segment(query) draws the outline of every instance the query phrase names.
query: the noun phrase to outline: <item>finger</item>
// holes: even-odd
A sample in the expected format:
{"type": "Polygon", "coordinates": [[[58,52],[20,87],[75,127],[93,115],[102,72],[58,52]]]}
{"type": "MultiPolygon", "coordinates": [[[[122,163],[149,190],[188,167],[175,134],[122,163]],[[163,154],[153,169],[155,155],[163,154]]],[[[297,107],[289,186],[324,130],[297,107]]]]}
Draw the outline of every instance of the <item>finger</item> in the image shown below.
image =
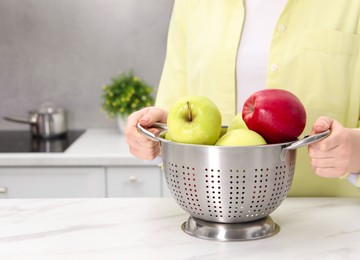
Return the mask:
{"type": "Polygon", "coordinates": [[[325,131],[329,129],[331,129],[332,124],[334,120],[331,118],[324,116],[322,116],[318,118],[317,119],[314,123],[312,128],[312,132],[313,134],[318,133],[325,131]]]}
{"type": "Polygon", "coordinates": [[[156,158],[160,153],[160,146],[154,147],[153,149],[149,148],[140,148],[139,150],[138,146],[131,146],[129,149],[131,153],[132,154],[136,157],[142,160],[152,160],[156,158]]]}
{"type": "Polygon", "coordinates": [[[146,127],[152,126],[153,124],[157,122],[166,123],[167,117],[167,112],[159,108],[155,107],[149,107],[145,112],[139,120],[138,119],[139,123],[146,127]]]}
{"type": "Polygon", "coordinates": [[[350,149],[343,149],[343,147],[344,146],[340,145],[330,150],[321,150],[309,149],[309,157],[313,159],[318,159],[335,158],[333,159],[337,161],[342,160],[349,160],[350,153],[350,149]]]}
{"type": "Polygon", "coordinates": [[[160,148],[159,142],[154,141],[144,136],[135,129],[133,134],[127,136],[126,141],[128,145],[129,149],[130,152],[137,157],[139,156],[143,159],[145,158],[145,154],[149,154],[150,158],[155,156],[152,154],[156,154],[155,158],[159,152],[160,148]]]}
{"type": "Polygon", "coordinates": [[[347,172],[349,162],[349,158],[346,151],[342,149],[334,149],[330,152],[324,151],[318,151],[313,154],[309,151],[311,165],[317,175],[320,171],[321,176],[328,177],[337,176],[341,176],[347,172]]]}
{"type": "Polygon", "coordinates": [[[337,142],[330,140],[322,140],[317,142],[316,142],[308,146],[308,155],[313,158],[336,157],[338,157],[341,153],[342,152],[341,147],[337,142]]]}
{"type": "MultiPolygon", "coordinates": [[[[158,108],[152,107],[149,107],[142,109],[131,114],[128,119],[128,124],[125,130],[125,134],[128,144],[135,144],[130,141],[135,140],[138,142],[145,142],[146,139],[148,139],[137,131],[137,125],[139,121],[143,126],[147,127],[151,127],[155,122],[162,122],[166,121],[167,114],[168,113],[158,108]]],[[[149,129],[147,130],[157,135],[160,131],[160,129],[149,129]]]]}
{"type": "Polygon", "coordinates": [[[126,141],[128,145],[130,153],[139,158],[140,159],[151,160],[157,157],[160,153],[160,146],[159,142],[153,141],[143,136],[139,133],[137,134],[140,135],[133,138],[129,137],[131,138],[126,139],[126,141]]]}
{"type": "Polygon", "coordinates": [[[140,120],[140,118],[144,116],[147,112],[149,108],[147,107],[142,109],[141,109],[137,111],[136,111],[129,115],[128,120],[128,126],[136,126],[138,121],[140,120]]]}
{"type": "Polygon", "coordinates": [[[315,168],[332,168],[336,167],[336,165],[335,161],[333,157],[328,157],[326,158],[322,158],[320,159],[316,158],[312,158],[311,161],[311,165],[315,168]]]}
{"type": "Polygon", "coordinates": [[[319,168],[313,167],[313,172],[314,170],[315,174],[321,177],[330,178],[339,178],[343,176],[344,176],[345,172],[340,169],[336,168],[337,167],[327,168],[319,168]]]}
{"type": "Polygon", "coordinates": [[[151,140],[138,131],[137,127],[138,123],[139,123],[150,132],[156,135],[163,130],[159,129],[150,127],[156,122],[160,122],[165,123],[167,118],[167,112],[159,108],[155,107],[147,107],[135,112],[129,116],[128,120],[128,124],[125,130],[126,141],[129,147],[129,152],[139,159],[148,160],[152,160],[156,158],[160,153],[160,146],[159,142],[151,140]]]}
{"type": "Polygon", "coordinates": [[[145,137],[138,133],[137,135],[134,135],[134,137],[130,137],[126,139],[127,144],[131,147],[136,146],[140,148],[138,149],[153,149],[159,145],[159,143],[155,141],[150,140],[149,138],[145,137]]]}
{"type": "Polygon", "coordinates": [[[318,158],[318,159],[322,158],[333,157],[340,157],[342,153],[342,149],[341,149],[340,145],[335,144],[330,142],[326,142],[320,143],[309,145],[308,150],[309,157],[314,158],[318,158]]]}
{"type": "Polygon", "coordinates": [[[309,145],[309,149],[313,149],[312,148],[324,151],[333,149],[337,149],[341,150],[344,146],[346,151],[346,147],[343,145],[349,145],[349,136],[348,132],[338,121],[334,120],[332,120],[331,128],[331,132],[329,136],[324,139],[309,145]]]}

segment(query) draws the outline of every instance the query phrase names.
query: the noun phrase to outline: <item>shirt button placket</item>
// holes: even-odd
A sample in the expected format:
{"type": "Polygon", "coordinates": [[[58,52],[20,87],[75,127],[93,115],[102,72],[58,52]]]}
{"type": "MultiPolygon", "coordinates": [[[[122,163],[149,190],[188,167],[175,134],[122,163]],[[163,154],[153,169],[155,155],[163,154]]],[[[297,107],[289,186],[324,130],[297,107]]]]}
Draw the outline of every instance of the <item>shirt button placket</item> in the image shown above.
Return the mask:
{"type": "MultiPolygon", "coordinates": [[[[285,32],[286,31],[286,27],[284,23],[283,25],[282,23],[277,26],[277,31],[281,33],[285,32]]],[[[279,67],[277,63],[272,63],[270,66],[270,70],[273,72],[275,72],[279,70],[279,67]]]]}
{"type": "Polygon", "coordinates": [[[278,65],[276,63],[272,63],[270,67],[271,71],[276,72],[278,69],[278,65]]]}
{"type": "Polygon", "coordinates": [[[287,27],[283,24],[279,24],[277,28],[279,32],[285,32],[286,28],[287,27]]]}

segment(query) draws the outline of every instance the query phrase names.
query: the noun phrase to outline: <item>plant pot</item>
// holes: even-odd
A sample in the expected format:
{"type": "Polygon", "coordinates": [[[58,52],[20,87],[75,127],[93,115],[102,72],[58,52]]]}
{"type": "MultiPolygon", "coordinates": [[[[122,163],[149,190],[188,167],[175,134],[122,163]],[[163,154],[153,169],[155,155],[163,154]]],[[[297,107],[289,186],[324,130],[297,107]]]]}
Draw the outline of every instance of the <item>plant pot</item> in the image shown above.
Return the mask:
{"type": "Polygon", "coordinates": [[[116,120],[117,126],[120,132],[120,133],[124,134],[125,133],[126,123],[127,125],[127,120],[128,116],[124,116],[120,114],[117,114],[116,116],[116,120]]]}

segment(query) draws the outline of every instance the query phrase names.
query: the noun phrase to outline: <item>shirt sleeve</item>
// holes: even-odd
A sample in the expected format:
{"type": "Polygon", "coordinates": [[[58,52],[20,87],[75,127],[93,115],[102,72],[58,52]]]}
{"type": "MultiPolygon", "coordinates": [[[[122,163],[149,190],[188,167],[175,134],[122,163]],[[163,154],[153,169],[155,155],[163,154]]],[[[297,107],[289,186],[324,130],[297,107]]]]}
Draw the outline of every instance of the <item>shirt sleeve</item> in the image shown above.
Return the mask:
{"type": "Polygon", "coordinates": [[[186,63],[186,12],[187,0],[175,0],[170,22],[168,34],[166,55],[163,69],[156,97],[156,106],[168,110],[174,102],[187,93],[186,88],[187,90],[186,72],[187,68],[186,63]]]}
{"type": "Polygon", "coordinates": [[[360,174],[356,173],[351,173],[347,176],[347,180],[355,186],[358,187],[360,187],[360,174]]]}

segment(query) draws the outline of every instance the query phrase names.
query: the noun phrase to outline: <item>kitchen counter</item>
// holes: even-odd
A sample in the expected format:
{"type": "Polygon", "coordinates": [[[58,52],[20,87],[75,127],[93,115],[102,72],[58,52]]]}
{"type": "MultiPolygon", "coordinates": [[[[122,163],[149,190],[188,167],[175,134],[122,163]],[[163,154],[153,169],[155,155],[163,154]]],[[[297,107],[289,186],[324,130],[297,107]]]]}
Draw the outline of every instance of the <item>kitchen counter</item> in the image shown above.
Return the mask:
{"type": "Polygon", "coordinates": [[[220,242],[196,238],[184,233],[179,226],[188,219],[188,214],[181,209],[172,198],[132,199],[110,198],[112,199],[13,199],[0,201],[0,259],[24,260],[97,259],[105,260],[110,259],[169,259],[173,260],[188,259],[206,260],[217,259],[328,259],[359,259],[360,251],[360,200],[356,198],[287,198],[280,207],[271,214],[272,219],[280,226],[280,232],[272,237],[258,240],[231,242],[220,242]]]}
{"type": "Polygon", "coordinates": [[[133,165],[140,166],[157,165],[161,161],[143,161],[132,156],[128,150],[124,135],[120,134],[117,128],[98,129],[87,129],[65,152],[57,153],[0,153],[0,166],[105,166],[120,166],[133,165]]]}

